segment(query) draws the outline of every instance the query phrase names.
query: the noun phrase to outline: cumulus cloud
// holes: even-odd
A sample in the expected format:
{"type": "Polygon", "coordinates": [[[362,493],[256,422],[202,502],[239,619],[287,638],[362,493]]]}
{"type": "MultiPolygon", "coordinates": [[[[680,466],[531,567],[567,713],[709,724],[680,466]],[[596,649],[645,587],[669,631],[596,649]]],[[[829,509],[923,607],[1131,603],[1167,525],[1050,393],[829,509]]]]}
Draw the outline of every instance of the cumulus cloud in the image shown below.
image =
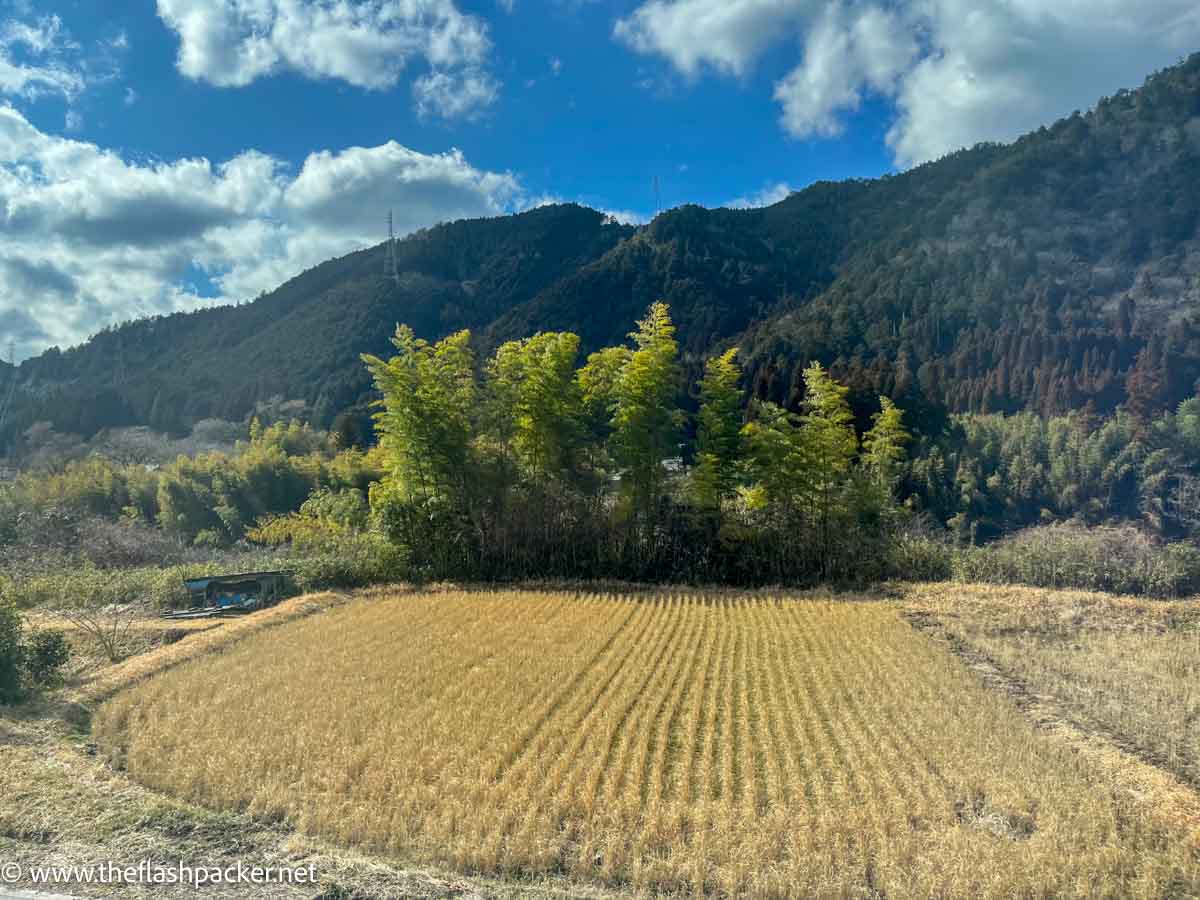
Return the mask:
{"type": "Polygon", "coordinates": [[[741,209],[749,209],[770,206],[785,200],[793,191],[790,185],[784,182],[779,182],[765,187],[755,194],[738,197],[724,204],[726,208],[741,209]]]}
{"type": "Polygon", "coordinates": [[[14,108],[0,104],[0,285],[0,341],[16,340],[20,358],[55,344],[72,345],[107,324],[136,317],[249,299],[323,260],[380,242],[389,207],[401,234],[448,219],[499,214],[520,204],[520,186],[513,175],[478,170],[457,149],[441,154],[421,154],[395,143],[310,154],[297,172],[268,155],[250,150],[217,165],[204,158],[135,163],[95,144],[43,133],[14,108]],[[214,286],[217,297],[201,297],[190,285],[198,271],[214,286]]]}
{"type": "Polygon", "coordinates": [[[1190,0],[1030,0],[975,10],[967,0],[936,0],[927,19],[935,29],[936,51],[925,55],[897,82],[899,118],[887,138],[901,164],[920,162],[981,140],[1006,141],[1053,119],[1093,105],[1100,95],[1138,85],[1149,72],[1173,63],[1200,44],[1200,9],[1190,0]]]}
{"type": "MultiPolygon", "coordinates": [[[[459,11],[452,0],[157,0],[158,15],[180,38],[177,66],[185,76],[225,87],[241,87],[285,68],[312,78],[338,79],[365,89],[393,88],[410,62],[420,59],[439,72],[458,67],[477,68],[485,61],[491,45],[484,21],[459,11]]],[[[476,103],[495,98],[480,89],[480,78],[463,77],[459,81],[476,103]]],[[[466,99],[457,99],[455,108],[471,108],[466,99]]]]}
{"type": "Polygon", "coordinates": [[[786,130],[797,136],[834,136],[842,131],[840,112],[858,108],[864,87],[885,94],[893,92],[895,81],[917,54],[917,44],[894,13],[875,6],[869,6],[850,12],[845,6],[834,4],[829,6],[806,36],[803,62],[776,84],[774,97],[782,106],[782,122],[786,130]]]}
{"type": "Polygon", "coordinates": [[[799,61],[774,87],[784,130],[798,137],[836,135],[867,93],[889,98],[895,106],[895,121],[886,138],[898,165],[909,166],[983,140],[1006,141],[1125,87],[1134,87],[1151,71],[1173,63],[1200,44],[1200,8],[1191,0],[900,0],[888,3],[866,0],[646,0],[633,14],[617,22],[615,36],[639,52],[660,55],[684,75],[696,75],[705,65],[722,72],[741,75],[774,43],[797,46],[799,61]]]}
{"type": "Polygon", "coordinates": [[[821,0],[648,0],[627,17],[616,21],[613,34],[638,52],[662,54],[686,75],[696,75],[705,64],[739,76],[763,50],[820,8],[821,0]]]}

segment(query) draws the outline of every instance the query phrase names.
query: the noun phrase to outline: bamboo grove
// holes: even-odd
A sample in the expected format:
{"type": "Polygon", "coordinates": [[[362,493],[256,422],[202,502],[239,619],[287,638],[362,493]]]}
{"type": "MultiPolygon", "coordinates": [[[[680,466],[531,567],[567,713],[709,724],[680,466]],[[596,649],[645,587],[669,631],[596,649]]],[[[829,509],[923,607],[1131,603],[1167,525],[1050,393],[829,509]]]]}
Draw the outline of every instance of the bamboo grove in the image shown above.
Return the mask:
{"type": "Polygon", "coordinates": [[[371,510],[386,533],[405,553],[412,573],[432,577],[606,577],[746,583],[871,576],[869,559],[879,559],[898,518],[894,495],[908,440],[900,409],[883,397],[872,426],[859,438],[844,388],[817,363],[804,370],[805,397],[799,414],[764,401],[745,404],[736,348],[709,360],[696,390],[699,411],[691,421],[681,409],[682,379],[678,345],[667,305],[655,302],[630,336],[633,345],[604,348],[580,363],[578,335],[548,332],[504,344],[480,365],[465,330],[432,344],[398,326],[392,358],[364,357],[382,397],[376,423],[385,475],[370,491],[371,510]]]}

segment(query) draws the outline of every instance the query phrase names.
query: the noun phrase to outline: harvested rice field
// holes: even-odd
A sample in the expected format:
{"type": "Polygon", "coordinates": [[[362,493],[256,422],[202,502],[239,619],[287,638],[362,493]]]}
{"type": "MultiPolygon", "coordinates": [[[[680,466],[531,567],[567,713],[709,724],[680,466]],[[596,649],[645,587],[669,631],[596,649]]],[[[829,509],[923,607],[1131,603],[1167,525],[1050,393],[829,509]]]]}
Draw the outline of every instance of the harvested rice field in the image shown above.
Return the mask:
{"type": "Polygon", "coordinates": [[[819,597],[670,593],[630,595],[523,591],[442,591],[379,596],[249,635],[220,652],[192,659],[115,694],[97,712],[92,730],[108,759],[151,788],[214,808],[238,810],[344,844],[471,872],[527,877],[548,873],[622,888],[723,896],[992,896],[1183,897],[1200,893],[1200,857],[1193,839],[1108,779],[1093,762],[1033,727],[1005,694],[989,690],[947,647],[908,625],[897,605],[819,597]]]}

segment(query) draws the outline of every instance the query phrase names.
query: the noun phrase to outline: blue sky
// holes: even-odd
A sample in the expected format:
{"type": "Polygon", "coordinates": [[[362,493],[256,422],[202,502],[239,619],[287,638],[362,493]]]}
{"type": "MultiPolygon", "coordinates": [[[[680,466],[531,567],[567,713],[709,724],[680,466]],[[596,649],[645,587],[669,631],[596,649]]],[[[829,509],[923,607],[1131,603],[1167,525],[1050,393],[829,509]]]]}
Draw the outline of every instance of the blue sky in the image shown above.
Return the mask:
{"type": "MultiPolygon", "coordinates": [[[[407,78],[386,89],[361,89],[346,82],[285,71],[239,88],[224,88],[181,76],[176,67],[180,39],[155,13],[152,3],[125,3],[117,16],[96,14],[98,3],[52,4],[77,41],[88,44],[124,35],[130,47],[120,54],[122,76],[71,103],[81,125],[72,135],[107,147],[169,159],[200,154],[219,162],[251,147],[299,166],[313,150],[380,145],[391,139],[425,154],[458,147],[477,168],[518,173],[530,192],[648,216],[654,212],[653,177],[659,177],[664,207],[691,202],[714,206],[784,183],[798,187],[819,179],[877,175],[894,168],[883,139],[887,129],[887,104],[874,103],[857,116],[840,140],[799,140],[782,133],[770,84],[788,67],[787,48],[743,76],[706,79],[703,85],[609,37],[616,20],[638,7],[636,3],[569,2],[564,0],[517,0],[511,14],[493,0],[474,0],[457,8],[486,22],[493,45],[491,72],[502,85],[497,100],[468,117],[419,116],[407,78]],[[137,99],[125,104],[131,88],[137,99]]],[[[29,119],[47,132],[63,132],[67,102],[58,96],[28,106],[29,119]]]]}
{"type": "Polygon", "coordinates": [[[581,202],[633,222],[655,213],[654,178],[661,183],[662,204],[762,205],[815,181],[894,172],[980,140],[1007,140],[1141,79],[1200,47],[1200,13],[1191,0],[388,0],[0,0],[0,346],[15,342],[20,357],[77,342],[106,324],[145,315],[249,299],[309,266],[381,239],[389,206],[403,232],[460,216],[501,214],[556,200],[581,202]]]}

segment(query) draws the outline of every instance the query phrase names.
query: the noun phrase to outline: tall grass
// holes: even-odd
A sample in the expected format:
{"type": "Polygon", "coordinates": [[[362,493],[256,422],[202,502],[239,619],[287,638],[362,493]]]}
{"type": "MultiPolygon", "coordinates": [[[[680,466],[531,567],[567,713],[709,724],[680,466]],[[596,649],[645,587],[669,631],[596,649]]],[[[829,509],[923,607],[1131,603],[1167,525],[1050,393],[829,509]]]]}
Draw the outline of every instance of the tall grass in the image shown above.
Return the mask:
{"type": "Polygon", "coordinates": [[[1176,598],[1200,593],[1200,549],[1188,543],[1159,543],[1132,526],[1106,526],[1086,527],[1068,524],[1034,527],[985,545],[960,547],[940,538],[926,534],[901,535],[889,549],[889,569],[893,577],[917,581],[953,580],[1057,588],[1074,588],[1162,598],[1176,598]]]}
{"type": "Polygon", "coordinates": [[[126,568],[100,568],[87,560],[63,559],[58,566],[34,566],[24,571],[0,572],[0,600],[8,600],[21,609],[42,608],[50,610],[70,608],[137,605],[151,612],[186,606],[190,599],[183,580],[207,575],[248,571],[287,571],[292,593],[339,588],[350,588],[404,580],[405,572],[397,551],[380,536],[366,533],[341,536],[318,547],[307,547],[300,553],[271,550],[244,552],[217,552],[206,560],[163,566],[138,566],[126,568]]]}

